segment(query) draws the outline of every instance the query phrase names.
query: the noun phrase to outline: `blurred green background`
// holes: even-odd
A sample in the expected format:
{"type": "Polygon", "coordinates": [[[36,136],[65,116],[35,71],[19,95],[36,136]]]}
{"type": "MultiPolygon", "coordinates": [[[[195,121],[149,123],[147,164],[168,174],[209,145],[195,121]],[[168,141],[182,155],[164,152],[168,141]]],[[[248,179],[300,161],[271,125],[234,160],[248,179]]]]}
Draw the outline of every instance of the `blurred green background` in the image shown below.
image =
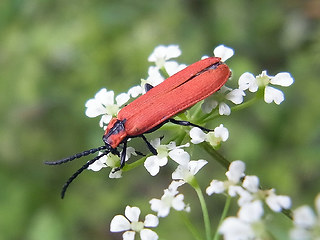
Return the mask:
{"type": "MultiPolygon", "coordinates": [[[[56,167],[43,165],[44,161],[59,159],[102,144],[101,139],[103,132],[98,126],[98,119],[89,119],[84,114],[84,103],[104,86],[118,94],[139,83],[141,78],[146,78],[149,64],[146,59],[158,44],[178,44],[184,54],[177,61],[189,64],[196,61],[203,55],[211,55],[214,47],[222,43],[235,49],[236,55],[227,62],[232,69],[234,85],[242,72],[249,71],[256,75],[266,68],[271,76],[281,71],[289,71],[295,79],[294,86],[283,90],[287,100],[280,105],[260,103],[249,109],[233,113],[230,118],[221,118],[215,125],[224,123],[230,132],[230,138],[220,151],[230,160],[242,159],[247,165],[247,173],[259,175],[262,187],[275,187],[278,194],[291,195],[294,207],[304,203],[312,204],[320,185],[320,126],[319,122],[320,84],[320,5],[318,0],[270,0],[266,1],[234,0],[213,1],[207,0],[164,0],[160,1],[118,0],[55,0],[2,0],[0,4],[0,156],[0,239],[50,240],[55,239],[121,239],[121,234],[110,234],[109,223],[114,215],[123,213],[126,205],[140,206],[143,216],[151,212],[148,202],[153,197],[159,198],[169,183],[172,169],[163,169],[157,177],[152,177],[141,167],[130,172],[119,180],[108,179],[109,170],[96,173],[87,170],[73,183],[64,200],[59,199],[60,189],[65,180],[87,160],[83,159],[70,164],[56,167]]],[[[174,211],[167,219],[161,219],[158,231],[161,239],[192,239],[174,211]]],[[[198,176],[204,189],[212,178],[223,179],[224,169],[208,156],[209,166],[198,176]]],[[[187,202],[192,204],[191,218],[196,224],[201,225],[202,220],[195,194],[187,187],[182,187],[187,202]]],[[[273,222],[272,232],[283,240],[290,222],[280,214],[273,222]]],[[[218,221],[222,209],[224,198],[220,196],[216,198],[207,198],[213,221],[218,221]]]]}

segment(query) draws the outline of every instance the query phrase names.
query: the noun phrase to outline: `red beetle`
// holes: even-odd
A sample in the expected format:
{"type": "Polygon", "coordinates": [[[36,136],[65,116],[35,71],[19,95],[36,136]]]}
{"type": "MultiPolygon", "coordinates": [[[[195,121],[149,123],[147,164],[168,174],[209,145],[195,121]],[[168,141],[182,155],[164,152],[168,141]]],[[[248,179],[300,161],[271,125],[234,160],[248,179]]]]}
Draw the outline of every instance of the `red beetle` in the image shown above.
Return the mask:
{"type": "Polygon", "coordinates": [[[53,162],[46,162],[46,164],[52,165],[56,165],[68,162],[99,151],[104,151],[100,155],[89,161],[70,177],[64,185],[60,196],[63,198],[67,188],[74,179],[91,164],[110,152],[114,154],[120,155],[117,149],[120,144],[123,144],[123,150],[120,159],[120,167],[114,171],[121,169],[125,165],[125,161],[127,142],[128,138],[140,137],[146,142],[148,147],[153,154],[157,154],[157,152],[147,140],[143,134],[153,132],[167,122],[187,126],[195,126],[207,131],[211,130],[186,121],[181,121],[173,119],[172,117],[182,111],[192,106],[217,91],[224,85],[231,75],[230,69],[217,57],[210,57],[194,63],[170,77],[157,86],[153,87],[147,86],[149,89],[145,94],[136,99],[120,110],[117,116],[110,121],[103,136],[103,140],[105,145],[82,152],[61,160],[53,162]]]}

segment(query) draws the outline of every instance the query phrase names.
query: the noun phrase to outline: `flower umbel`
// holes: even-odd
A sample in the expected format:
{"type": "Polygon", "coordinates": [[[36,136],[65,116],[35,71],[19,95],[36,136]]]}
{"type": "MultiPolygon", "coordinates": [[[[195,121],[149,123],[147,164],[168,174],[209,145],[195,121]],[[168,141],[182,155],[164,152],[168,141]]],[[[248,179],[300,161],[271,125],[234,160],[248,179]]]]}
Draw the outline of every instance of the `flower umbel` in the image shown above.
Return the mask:
{"type": "Polygon", "coordinates": [[[123,237],[124,240],[133,240],[136,232],[140,234],[141,240],[154,240],[158,239],[158,235],[147,227],[154,227],[158,226],[159,222],[158,218],[152,214],[147,215],[144,222],[139,221],[140,209],[137,207],[133,207],[127,206],[125,210],[125,216],[121,215],[116,215],[112,220],[110,224],[110,232],[123,232],[124,230],[123,237]]]}

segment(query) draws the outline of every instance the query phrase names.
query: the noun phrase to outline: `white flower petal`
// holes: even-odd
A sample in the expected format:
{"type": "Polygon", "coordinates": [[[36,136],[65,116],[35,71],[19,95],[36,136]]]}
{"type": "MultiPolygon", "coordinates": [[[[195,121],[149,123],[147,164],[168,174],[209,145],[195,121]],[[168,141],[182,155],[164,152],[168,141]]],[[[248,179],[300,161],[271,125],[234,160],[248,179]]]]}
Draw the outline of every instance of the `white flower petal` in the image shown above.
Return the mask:
{"type": "Polygon", "coordinates": [[[181,55],[181,50],[180,50],[178,45],[171,45],[167,46],[159,45],[154,49],[153,53],[149,56],[148,61],[151,62],[155,62],[158,67],[160,68],[164,66],[165,61],[166,61],[172,58],[175,58],[181,55]]]}
{"type": "Polygon", "coordinates": [[[100,127],[104,127],[104,125],[109,125],[107,124],[111,121],[112,117],[111,115],[102,115],[101,120],[100,118],[99,125],[100,127]]]}
{"type": "Polygon", "coordinates": [[[149,202],[151,206],[150,209],[156,212],[157,212],[158,217],[165,217],[169,214],[170,210],[170,205],[164,204],[164,202],[158,199],[151,199],[149,202]]]}
{"type": "Polygon", "coordinates": [[[169,156],[171,159],[175,161],[179,164],[185,166],[187,166],[190,160],[190,156],[187,152],[182,149],[175,149],[169,152],[169,156]]]}
{"type": "Polygon", "coordinates": [[[248,72],[244,72],[240,77],[238,81],[240,91],[241,90],[245,90],[249,89],[250,92],[256,92],[258,89],[258,87],[256,79],[254,75],[248,72]]]}
{"type": "Polygon", "coordinates": [[[235,217],[229,217],[224,220],[219,228],[219,232],[224,235],[224,239],[227,240],[245,240],[254,239],[254,234],[253,230],[249,224],[244,222],[239,219],[235,217]]]}
{"type": "Polygon", "coordinates": [[[201,106],[202,111],[205,113],[209,113],[218,106],[218,100],[217,102],[212,94],[211,96],[210,96],[204,100],[203,104],[201,106]]]}
{"type": "Polygon", "coordinates": [[[110,224],[110,231],[113,232],[118,232],[125,231],[130,229],[130,222],[124,216],[120,215],[116,215],[112,220],[110,224]]]}
{"type": "Polygon", "coordinates": [[[135,98],[139,95],[142,94],[143,90],[141,86],[135,86],[131,88],[128,90],[128,94],[132,97],[135,98]]]}
{"type": "Polygon", "coordinates": [[[90,167],[86,168],[93,171],[99,171],[103,168],[107,167],[104,163],[100,161],[100,159],[96,161],[92,164],[88,166],[90,167]]]}
{"type": "Polygon", "coordinates": [[[170,76],[171,76],[185,68],[186,68],[187,65],[183,64],[179,64],[178,62],[174,61],[169,61],[165,62],[164,66],[166,70],[169,75],[170,76]]]}
{"type": "Polygon", "coordinates": [[[279,195],[279,196],[273,193],[266,198],[266,202],[270,209],[276,212],[280,212],[282,209],[286,209],[290,208],[291,204],[291,199],[287,196],[283,196],[279,195]]]}
{"type": "Polygon", "coordinates": [[[157,161],[158,161],[158,157],[156,156],[151,156],[149,157],[145,160],[144,165],[147,171],[153,176],[157,175],[159,173],[160,169],[160,167],[157,161]]]}
{"type": "Polygon", "coordinates": [[[272,83],[272,84],[286,87],[290,86],[294,81],[294,80],[291,75],[287,72],[281,72],[279,73],[275,76],[272,78],[271,77],[270,83],[272,83]]]}
{"type": "Polygon", "coordinates": [[[172,201],[172,204],[171,204],[174,209],[178,211],[182,211],[185,207],[185,203],[183,202],[184,196],[183,194],[181,194],[177,195],[172,201]]]}
{"type": "Polygon", "coordinates": [[[243,187],[245,188],[252,193],[254,193],[258,191],[259,187],[259,178],[256,176],[245,176],[243,183],[243,187]]]}
{"type": "Polygon", "coordinates": [[[106,109],[100,102],[95,99],[90,99],[86,102],[85,107],[87,108],[85,112],[86,116],[93,118],[106,113],[106,109]]]}
{"type": "Polygon", "coordinates": [[[94,98],[98,101],[102,103],[102,104],[106,106],[107,105],[113,105],[114,103],[114,92],[112,91],[106,91],[108,90],[104,88],[102,89],[98,92],[96,94],[94,98]]]}
{"type": "Polygon", "coordinates": [[[311,240],[312,238],[311,234],[308,230],[301,228],[298,227],[298,228],[291,229],[290,232],[290,240],[311,240]]]}
{"type": "Polygon", "coordinates": [[[192,143],[194,144],[198,144],[204,141],[206,137],[206,135],[201,129],[197,127],[193,127],[190,131],[189,134],[192,139],[191,140],[192,143]]]}
{"type": "Polygon", "coordinates": [[[203,167],[208,163],[206,160],[199,160],[195,161],[190,161],[188,165],[189,169],[189,172],[193,175],[194,175],[203,167]]]}
{"type": "Polygon", "coordinates": [[[172,174],[172,179],[175,180],[184,180],[189,177],[190,173],[189,174],[188,168],[182,165],[179,165],[176,169],[172,174]]]}
{"type": "Polygon", "coordinates": [[[157,232],[156,234],[154,231],[153,231],[149,229],[144,229],[140,231],[140,236],[141,240],[157,240],[158,238],[157,232]]]}
{"type": "Polygon", "coordinates": [[[235,183],[238,183],[240,181],[241,177],[244,177],[245,165],[243,161],[237,160],[238,161],[233,161],[229,166],[229,170],[230,171],[226,172],[226,176],[227,176],[229,180],[235,183]]]}
{"type": "Polygon", "coordinates": [[[302,206],[293,211],[293,217],[295,225],[299,226],[300,227],[307,228],[311,227],[315,224],[316,220],[316,217],[313,211],[309,206],[305,205],[303,206],[302,206]]]}
{"type": "Polygon", "coordinates": [[[230,107],[225,103],[224,102],[220,102],[219,105],[219,114],[222,115],[226,115],[226,116],[230,115],[231,111],[230,107]]]}
{"type": "Polygon", "coordinates": [[[139,220],[139,216],[141,212],[139,208],[137,207],[133,207],[127,206],[125,210],[125,216],[132,222],[137,222],[139,220]]]}
{"type": "Polygon", "coordinates": [[[284,95],[282,91],[272,87],[268,86],[266,86],[265,89],[264,99],[266,103],[271,103],[273,100],[278,106],[284,99],[284,95]]]}
{"type": "Polygon", "coordinates": [[[243,102],[243,96],[245,96],[246,95],[243,90],[239,89],[234,89],[226,95],[226,99],[227,99],[231,101],[235,104],[239,104],[243,102]]]}
{"type": "Polygon", "coordinates": [[[121,178],[122,176],[122,170],[119,170],[115,171],[116,168],[114,168],[110,171],[109,176],[109,178],[114,179],[121,178]]]}
{"type": "Polygon", "coordinates": [[[173,195],[177,194],[178,193],[177,188],[181,186],[185,183],[185,182],[181,180],[179,181],[172,181],[169,186],[168,189],[173,195]]]}
{"type": "Polygon", "coordinates": [[[136,232],[134,231],[126,231],[123,235],[123,240],[134,240],[136,232]]]}
{"type": "Polygon", "coordinates": [[[225,189],[224,184],[224,182],[216,180],[212,180],[209,187],[207,187],[206,192],[208,195],[212,195],[214,193],[218,194],[223,193],[225,189]]]}
{"type": "Polygon", "coordinates": [[[122,106],[124,104],[130,99],[130,95],[126,93],[122,93],[116,96],[116,102],[118,106],[122,106]]]}
{"type": "Polygon", "coordinates": [[[259,200],[257,200],[252,202],[244,204],[240,209],[238,213],[239,218],[246,222],[252,223],[253,222],[260,220],[264,213],[262,202],[259,200]]]}
{"type": "Polygon", "coordinates": [[[227,47],[223,45],[220,45],[216,47],[213,52],[214,52],[214,56],[216,57],[220,57],[223,62],[224,62],[228,59],[234,55],[234,50],[231,48],[227,47]]]}
{"type": "Polygon", "coordinates": [[[144,224],[145,227],[154,227],[158,226],[159,222],[158,216],[157,218],[156,216],[152,214],[148,214],[145,219],[144,224]]]}
{"type": "Polygon", "coordinates": [[[214,134],[216,138],[221,138],[222,141],[226,141],[228,139],[229,135],[228,129],[223,126],[223,124],[220,124],[219,126],[214,129],[214,134]]]}

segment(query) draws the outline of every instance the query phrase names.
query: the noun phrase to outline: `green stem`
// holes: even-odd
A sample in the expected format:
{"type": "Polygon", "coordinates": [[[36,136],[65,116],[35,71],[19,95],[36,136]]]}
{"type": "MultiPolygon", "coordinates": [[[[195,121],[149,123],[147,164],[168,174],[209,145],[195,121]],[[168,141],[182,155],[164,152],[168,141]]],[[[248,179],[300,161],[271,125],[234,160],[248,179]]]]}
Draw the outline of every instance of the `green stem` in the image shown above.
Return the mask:
{"type": "Polygon", "coordinates": [[[143,164],[147,157],[149,157],[151,154],[148,155],[143,157],[133,162],[134,163],[126,164],[122,169],[122,171],[125,172],[133,169],[141,165],[142,164],[143,164]]]}
{"type": "Polygon", "coordinates": [[[255,97],[241,104],[233,106],[232,108],[231,106],[231,111],[238,111],[246,108],[250,106],[256,102],[256,101],[260,99],[260,97],[258,96],[255,97]]]}
{"type": "Polygon", "coordinates": [[[219,222],[217,230],[214,236],[213,240],[218,240],[219,238],[219,234],[218,230],[223,221],[226,217],[229,209],[230,207],[231,200],[231,196],[228,195],[226,201],[221,217],[219,222]]]}
{"type": "Polygon", "coordinates": [[[179,212],[182,214],[180,214],[182,219],[183,219],[184,223],[191,233],[196,240],[202,240],[202,238],[199,232],[191,222],[189,218],[185,215],[187,214],[183,212],[179,212]]]}
{"type": "Polygon", "coordinates": [[[206,239],[209,240],[210,240],[212,235],[211,234],[211,227],[210,220],[207,207],[206,204],[202,191],[195,178],[194,179],[192,182],[192,185],[194,188],[198,196],[200,203],[203,215],[204,223],[205,227],[206,239]]]}
{"type": "Polygon", "coordinates": [[[217,161],[228,170],[228,168],[230,164],[230,162],[215,150],[210,144],[205,142],[205,143],[202,144],[203,147],[206,152],[207,152],[217,161]]]}

